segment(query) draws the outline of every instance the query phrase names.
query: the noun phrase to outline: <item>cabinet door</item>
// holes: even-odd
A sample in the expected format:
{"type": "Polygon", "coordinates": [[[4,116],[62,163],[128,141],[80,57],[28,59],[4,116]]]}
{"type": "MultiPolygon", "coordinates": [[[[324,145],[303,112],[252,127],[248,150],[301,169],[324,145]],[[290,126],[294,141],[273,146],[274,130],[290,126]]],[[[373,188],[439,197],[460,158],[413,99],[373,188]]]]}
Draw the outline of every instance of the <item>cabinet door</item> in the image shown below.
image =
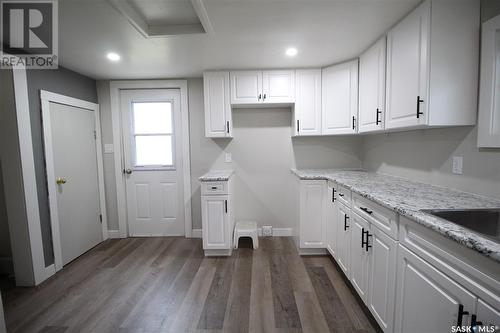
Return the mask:
{"type": "MultiPolygon", "coordinates": [[[[477,321],[481,322],[485,326],[495,326],[500,327],[500,311],[495,309],[480,299],[478,299],[476,314],[477,312],[477,321]]],[[[490,330],[491,333],[494,330],[490,330]]]]}
{"type": "Polygon", "coordinates": [[[359,77],[359,132],[368,132],[384,130],[385,91],[386,57],[386,38],[385,36],[360,56],[359,77]]]}
{"type": "Polygon", "coordinates": [[[354,60],[349,62],[325,68],[322,71],[322,135],[356,133],[357,124],[358,102],[358,60],[354,60]]]}
{"type": "Polygon", "coordinates": [[[229,83],[229,72],[208,72],[204,74],[204,99],[205,121],[205,133],[206,137],[232,137],[232,127],[229,83]]]}
{"type": "Polygon", "coordinates": [[[297,70],[295,74],[296,78],[295,107],[294,106],[295,124],[291,124],[295,129],[295,135],[321,135],[321,69],[309,69],[307,70],[297,70]]]}
{"type": "Polygon", "coordinates": [[[350,256],[351,233],[351,214],[350,209],[342,204],[337,203],[338,212],[337,227],[336,251],[337,255],[337,262],[348,278],[350,274],[350,261],[349,254],[350,256]]]}
{"type": "Polygon", "coordinates": [[[326,198],[326,219],[327,241],[327,249],[334,258],[338,257],[336,256],[336,241],[338,213],[337,205],[335,195],[335,190],[332,186],[328,186],[328,190],[326,198]]]}
{"type": "MultiPolygon", "coordinates": [[[[350,279],[352,284],[358,293],[362,300],[367,303],[368,293],[371,249],[367,249],[362,243],[362,240],[366,240],[367,237],[366,232],[370,232],[370,224],[364,219],[353,213],[351,217],[351,243],[350,250],[350,279]]],[[[373,237],[370,237],[369,242],[371,245],[373,237]]]]}
{"type": "MultiPolygon", "coordinates": [[[[465,311],[472,313],[476,302],[475,296],[422,259],[400,244],[398,248],[397,273],[395,332],[426,332],[430,333],[449,332],[452,325],[457,325],[459,304],[463,305],[465,311]]],[[[469,325],[469,317],[464,315],[462,325],[469,325]]]]}
{"type": "Polygon", "coordinates": [[[231,85],[231,104],[241,105],[248,104],[257,104],[262,102],[262,71],[230,71],[231,85]]]}
{"type": "Polygon", "coordinates": [[[371,231],[372,235],[370,240],[371,250],[369,282],[368,293],[368,307],[384,332],[392,332],[393,330],[396,275],[397,251],[397,247],[398,243],[376,227],[372,225],[371,231]]]}
{"type": "Polygon", "coordinates": [[[203,246],[204,249],[230,249],[230,238],[228,214],[227,208],[228,206],[228,196],[202,196],[202,224],[203,246]]]}
{"type": "Polygon", "coordinates": [[[324,212],[326,185],[325,181],[300,181],[300,246],[303,248],[326,248],[326,220],[324,212]]]}
{"type": "Polygon", "coordinates": [[[262,99],[263,103],[281,103],[285,104],[294,103],[295,101],[294,97],[295,93],[295,70],[274,70],[272,71],[263,71],[262,75],[263,85],[263,91],[262,99]]]}
{"type": "Polygon", "coordinates": [[[388,33],[387,42],[387,71],[386,108],[385,129],[409,127],[426,124],[428,100],[428,76],[430,8],[430,2],[426,1],[398,24],[388,33]],[[421,114],[417,115],[417,105],[421,114]],[[418,98],[422,102],[417,102],[418,98]]]}

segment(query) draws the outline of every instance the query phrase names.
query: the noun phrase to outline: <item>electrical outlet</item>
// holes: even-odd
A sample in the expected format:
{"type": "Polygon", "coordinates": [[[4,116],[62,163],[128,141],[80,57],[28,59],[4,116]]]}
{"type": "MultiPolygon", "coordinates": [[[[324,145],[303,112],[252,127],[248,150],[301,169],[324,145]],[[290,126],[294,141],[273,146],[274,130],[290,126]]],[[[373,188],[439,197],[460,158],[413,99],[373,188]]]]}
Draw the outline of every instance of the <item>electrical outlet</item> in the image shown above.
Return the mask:
{"type": "Polygon", "coordinates": [[[272,226],[262,226],[262,236],[268,236],[266,237],[272,236],[272,226]]]}
{"type": "Polygon", "coordinates": [[[232,161],[232,154],[230,153],[225,153],[225,162],[227,163],[231,163],[232,161]]]}
{"type": "Polygon", "coordinates": [[[460,176],[463,172],[463,157],[461,156],[453,156],[452,163],[452,172],[455,174],[460,174],[460,176]]]}

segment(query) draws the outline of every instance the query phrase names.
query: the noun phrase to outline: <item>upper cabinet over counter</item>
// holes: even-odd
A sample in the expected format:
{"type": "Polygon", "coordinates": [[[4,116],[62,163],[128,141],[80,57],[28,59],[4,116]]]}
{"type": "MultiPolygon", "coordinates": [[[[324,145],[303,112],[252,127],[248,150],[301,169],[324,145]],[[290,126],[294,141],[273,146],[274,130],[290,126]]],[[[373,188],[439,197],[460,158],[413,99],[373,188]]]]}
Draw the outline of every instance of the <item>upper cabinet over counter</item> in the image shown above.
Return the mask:
{"type": "MultiPolygon", "coordinates": [[[[407,130],[421,128],[474,125],[476,120],[478,86],[479,29],[479,0],[427,0],[417,7],[356,59],[324,68],[288,70],[257,70],[210,72],[204,73],[206,137],[232,137],[231,107],[273,107],[292,106],[292,136],[339,135],[374,132],[407,130]]],[[[497,89],[491,86],[500,71],[493,72],[495,60],[499,57],[495,47],[498,36],[498,17],[496,29],[485,29],[485,42],[482,48],[490,48],[496,51],[483,52],[483,74],[479,142],[480,146],[500,146],[500,116],[497,89]]]]}
{"type": "Polygon", "coordinates": [[[387,33],[387,77],[385,129],[391,129],[474,125],[477,111],[479,36],[479,0],[427,0],[419,6],[387,33]]]}

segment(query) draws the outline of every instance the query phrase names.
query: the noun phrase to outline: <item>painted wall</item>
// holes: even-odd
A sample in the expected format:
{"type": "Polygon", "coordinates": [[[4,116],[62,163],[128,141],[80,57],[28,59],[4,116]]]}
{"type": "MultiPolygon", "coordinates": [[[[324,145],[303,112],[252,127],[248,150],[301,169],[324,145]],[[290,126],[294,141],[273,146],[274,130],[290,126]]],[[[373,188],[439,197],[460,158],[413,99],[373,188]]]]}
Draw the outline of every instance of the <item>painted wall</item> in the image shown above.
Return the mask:
{"type": "MultiPolygon", "coordinates": [[[[292,114],[290,109],[237,109],[233,111],[233,124],[234,136],[233,140],[204,138],[203,79],[189,79],[188,84],[188,92],[189,114],[193,229],[201,228],[201,211],[200,188],[198,177],[212,169],[232,169],[236,170],[235,183],[235,215],[237,219],[253,219],[262,224],[283,228],[293,227],[294,216],[289,207],[294,205],[295,197],[293,190],[294,177],[289,168],[324,167],[360,167],[361,137],[311,138],[291,138],[291,128],[292,114]],[[232,154],[233,163],[225,163],[225,152],[232,154]]],[[[104,162],[108,219],[109,230],[118,229],[114,175],[113,154],[105,154],[104,162]]],[[[112,142],[111,114],[109,104],[109,82],[99,80],[97,84],[101,114],[103,144],[112,142]]]]}
{"type": "Polygon", "coordinates": [[[54,262],[52,249],[50,220],[45,167],[44,158],[42,128],[40,97],[40,90],[45,90],[92,102],[97,103],[96,81],[87,77],[62,67],[56,70],[27,70],[28,93],[34,154],[37,188],[39,203],[42,237],[44,252],[45,264],[48,266],[54,262]]]}
{"type": "Polygon", "coordinates": [[[5,191],[3,181],[2,162],[0,159],[0,274],[2,273],[1,268],[2,270],[2,261],[9,258],[11,259],[12,255],[11,248],[9,230],[7,213],[5,199],[5,191]]]}

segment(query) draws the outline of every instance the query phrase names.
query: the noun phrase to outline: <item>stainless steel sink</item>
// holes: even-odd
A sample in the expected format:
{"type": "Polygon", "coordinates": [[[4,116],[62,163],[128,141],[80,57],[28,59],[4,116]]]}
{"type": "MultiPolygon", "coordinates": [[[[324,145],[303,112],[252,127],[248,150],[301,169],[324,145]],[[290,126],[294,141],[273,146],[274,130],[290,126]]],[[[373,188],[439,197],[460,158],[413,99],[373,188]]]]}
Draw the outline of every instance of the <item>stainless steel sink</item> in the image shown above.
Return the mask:
{"type": "Polygon", "coordinates": [[[425,212],[449,221],[464,227],[491,239],[497,242],[500,242],[500,208],[498,209],[474,209],[440,210],[422,210],[425,212]]]}

